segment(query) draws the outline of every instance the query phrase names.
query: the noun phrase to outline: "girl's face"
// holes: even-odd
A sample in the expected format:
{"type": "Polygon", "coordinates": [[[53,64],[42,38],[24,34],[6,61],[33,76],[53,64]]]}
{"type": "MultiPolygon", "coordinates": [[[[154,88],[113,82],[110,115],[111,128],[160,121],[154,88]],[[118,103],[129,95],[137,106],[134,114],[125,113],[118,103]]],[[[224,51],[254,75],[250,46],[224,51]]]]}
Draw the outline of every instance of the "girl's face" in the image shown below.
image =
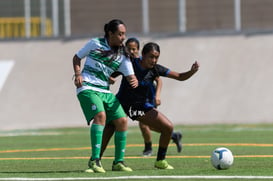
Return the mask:
{"type": "Polygon", "coordinates": [[[161,53],[155,50],[152,50],[147,53],[142,55],[143,59],[142,57],[142,63],[144,64],[142,64],[144,68],[152,68],[157,64],[160,54],[161,53]]]}
{"type": "Polygon", "coordinates": [[[127,48],[130,54],[133,58],[138,58],[139,57],[139,53],[138,44],[135,42],[130,42],[129,44],[128,42],[127,48]]]}
{"type": "Polygon", "coordinates": [[[125,25],[121,24],[119,26],[118,24],[118,28],[117,31],[113,33],[110,30],[109,35],[109,44],[111,47],[114,46],[122,46],[124,39],[125,41],[126,35],[126,29],[125,25]]]}

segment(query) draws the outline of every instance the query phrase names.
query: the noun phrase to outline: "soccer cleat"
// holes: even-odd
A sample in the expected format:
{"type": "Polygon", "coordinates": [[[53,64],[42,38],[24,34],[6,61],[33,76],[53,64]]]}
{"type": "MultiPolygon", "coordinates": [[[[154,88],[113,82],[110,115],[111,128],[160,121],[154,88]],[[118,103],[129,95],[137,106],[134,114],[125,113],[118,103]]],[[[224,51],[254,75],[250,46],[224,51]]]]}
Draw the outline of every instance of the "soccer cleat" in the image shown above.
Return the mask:
{"type": "Polygon", "coordinates": [[[104,173],[106,172],[102,166],[102,165],[99,159],[92,160],[90,159],[88,163],[89,168],[86,170],[85,171],[85,172],[92,173],[92,172],[99,173],[104,173]]]}
{"type": "Polygon", "coordinates": [[[87,173],[94,173],[93,169],[89,168],[84,171],[87,173]]]}
{"type": "Polygon", "coordinates": [[[179,154],[182,150],[182,141],[181,143],[182,138],[182,134],[179,132],[174,132],[172,136],[172,139],[175,144],[176,144],[177,148],[177,152],[179,152],[179,154]]]}
{"type": "Polygon", "coordinates": [[[144,150],[142,156],[147,157],[152,156],[152,150],[144,150]]]}
{"type": "Polygon", "coordinates": [[[120,161],[122,162],[119,162],[115,164],[114,165],[114,161],[112,167],[112,171],[122,171],[129,172],[134,171],[132,169],[124,164],[124,162],[120,161]]]}
{"type": "Polygon", "coordinates": [[[171,165],[170,166],[166,160],[159,160],[155,162],[155,167],[159,169],[174,169],[171,165]]]}

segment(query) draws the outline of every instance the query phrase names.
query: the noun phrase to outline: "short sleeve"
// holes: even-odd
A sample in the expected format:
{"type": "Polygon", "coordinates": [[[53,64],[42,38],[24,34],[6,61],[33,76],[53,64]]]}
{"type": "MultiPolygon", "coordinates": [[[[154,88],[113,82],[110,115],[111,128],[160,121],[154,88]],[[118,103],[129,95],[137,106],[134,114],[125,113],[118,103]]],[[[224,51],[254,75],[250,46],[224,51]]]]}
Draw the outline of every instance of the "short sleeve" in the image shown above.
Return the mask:
{"type": "Polygon", "coordinates": [[[124,56],[123,55],[123,59],[121,64],[118,70],[120,72],[125,76],[132,75],[134,74],[134,72],[131,60],[128,58],[124,56]]]}
{"type": "Polygon", "coordinates": [[[169,73],[170,71],[171,70],[159,64],[158,65],[157,63],[155,68],[160,76],[164,76],[165,78],[169,73]]]}
{"type": "Polygon", "coordinates": [[[94,48],[94,44],[95,44],[93,40],[92,39],[84,45],[76,54],[80,59],[82,59],[88,55],[90,51],[94,48]]]}

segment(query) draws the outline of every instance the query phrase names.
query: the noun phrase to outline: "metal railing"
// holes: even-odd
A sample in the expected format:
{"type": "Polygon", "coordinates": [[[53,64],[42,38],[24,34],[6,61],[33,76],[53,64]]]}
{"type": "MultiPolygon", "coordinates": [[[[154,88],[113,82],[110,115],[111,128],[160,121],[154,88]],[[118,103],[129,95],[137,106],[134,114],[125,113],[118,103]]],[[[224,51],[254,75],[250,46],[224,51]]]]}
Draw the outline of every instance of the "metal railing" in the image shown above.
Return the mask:
{"type": "Polygon", "coordinates": [[[162,33],[170,33],[213,32],[234,32],[238,33],[255,31],[260,32],[268,31],[273,32],[273,12],[271,7],[273,7],[273,0],[175,0],[158,0],[154,1],[150,0],[137,0],[126,3],[122,0],[111,1],[107,0],[11,0],[2,0],[0,3],[0,39],[19,38],[48,37],[81,37],[101,33],[102,28],[104,23],[109,20],[109,17],[117,17],[123,19],[131,32],[141,34],[162,33]],[[117,4],[122,4],[122,6],[117,6],[117,4]]]}
{"type": "MultiPolygon", "coordinates": [[[[26,37],[26,33],[25,29],[26,25],[26,18],[22,17],[6,17],[4,18],[0,18],[0,38],[21,38],[26,37]]],[[[40,17],[31,17],[30,20],[30,37],[40,37],[42,36],[41,25],[42,27],[42,22],[40,17]]],[[[51,37],[52,35],[52,21],[48,18],[46,18],[45,23],[45,27],[44,34],[43,36],[47,37],[51,37]]]]}

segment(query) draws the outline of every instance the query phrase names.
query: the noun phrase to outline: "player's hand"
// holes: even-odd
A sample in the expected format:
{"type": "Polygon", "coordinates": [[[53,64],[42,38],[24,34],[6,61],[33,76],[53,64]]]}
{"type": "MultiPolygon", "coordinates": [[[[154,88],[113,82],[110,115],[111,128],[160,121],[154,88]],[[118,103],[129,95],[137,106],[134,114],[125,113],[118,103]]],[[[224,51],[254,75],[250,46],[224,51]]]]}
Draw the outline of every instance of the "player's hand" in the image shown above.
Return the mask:
{"type": "Polygon", "coordinates": [[[155,100],[156,107],[157,106],[161,105],[161,99],[156,97],[155,100]]]}
{"type": "Polygon", "coordinates": [[[82,87],[82,84],[83,80],[81,75],[75,75],[74,83],[77,88],[82,87]]]}
{"type": "Polygon", "coordinates": [[[132,88],[134,88],[138,87],[138,81],[135,75],[128,75],[130,76],[126,76],[127,81],[128,81],[132,88]]]}
{"type": "Polygon", "coordinates": [[[192,72],[194,73],[198,71],[200,66],[198,62],[196,61],[195,61],[192,66],[191,69],[192,72]]]}
{"type": "Polygon", "coordinates": [[[129,82],[132,88],[134,88],[138,87],[138,81],[135,77],[135,79],[130,80],[130,82],[129,82]]]}
{"type": "Polygon", "coordinates": [[[110,76],[108,81],[110,85],[111,84],[114,84],[116,81],[116,79],[110,76]]]}

